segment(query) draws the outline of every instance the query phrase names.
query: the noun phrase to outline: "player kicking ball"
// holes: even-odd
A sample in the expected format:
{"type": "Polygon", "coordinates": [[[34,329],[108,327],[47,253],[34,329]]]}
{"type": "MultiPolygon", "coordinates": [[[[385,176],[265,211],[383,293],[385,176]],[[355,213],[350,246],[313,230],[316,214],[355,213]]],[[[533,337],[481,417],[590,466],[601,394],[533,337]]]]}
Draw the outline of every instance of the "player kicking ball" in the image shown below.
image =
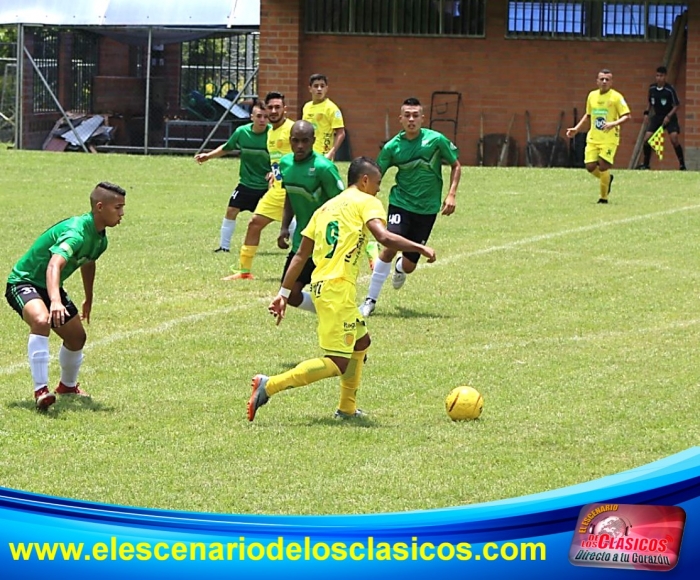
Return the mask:
{"type": "Polygon", "coordinates": [[[271,397],[284,390],[305,386],[326,378],[340,376],[340,401],[334,417],[342,420],[366,416],[356,405],[356,393],[360,382],[366,354],[371,342],[365,322],[356,305],[356,283],[359,272],[359,259],[363,256],[370,232],[384,247],[395,251],[414,252],[426,257],[430,263],[436,259],[434,249],[389,232],[385,225],[385,212],[381,202],[375,197],[381,186],[381,169],[371,158],[359,157],[351,163],[348,174],[349,187],[344,192],[328,201],[315,212],[301,234],[301,243],[288,268],[278,294],[269,306],[269,310],[279,324],[285,316],[288,300],[297,279],[311,255],[316,266],[311,277],[311,293],[318,317],[318,338],[325,356],[304,361],[289,371],[273,376],[258,374],[252,379],[252,392],[247,405],[247,420],[253,421],[259,408],[267,403],[271,397]]]}

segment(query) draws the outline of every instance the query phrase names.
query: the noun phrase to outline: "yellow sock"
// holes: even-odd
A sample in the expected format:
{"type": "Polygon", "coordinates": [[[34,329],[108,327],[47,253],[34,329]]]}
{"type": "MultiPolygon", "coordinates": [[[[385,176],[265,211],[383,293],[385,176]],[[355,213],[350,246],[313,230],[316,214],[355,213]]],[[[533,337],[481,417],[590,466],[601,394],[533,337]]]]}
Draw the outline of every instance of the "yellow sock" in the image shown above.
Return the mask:
{"type": "Polygon", "coordinates": [[[611,175],[609,170],[604,171],[600,171],[600,199],[607,199],[611,180],[611,175]]]}
{"type": "Polygon", "coordinates": [[[356,394],[361,378],[364,365],[364,360],[368,349],[361,351],[354,351],[348,365],[345,373],[341,375],[340,390],[340,400],[338,408],[340,411],[348,415],[353,415],[357,409],[356,402],[356,394]]]}
{"type": "Polygon", "coordinates": [[[593,177],[597,179],[599,179],[601,174],[601,172],[599,168],[597,166],[594,171],[590,172],[593,177]]]}
{"type": "Polygon", "coordinates": [[[252,268],[252,264],[258,248],[258,246],[252,246],[242,245],[241,247],[239,261],[240,259],[240,270],[243,272],[250,272],[252,268]]]}
{"type": "Polygon", "coordinates": [[[270,377],[265,389],[268,395],[273,395],[286,389],[304,386],[323,379],[342,375],[336,364],[328,357],[305,360],[292,369],[283,373],[270,377]]]}

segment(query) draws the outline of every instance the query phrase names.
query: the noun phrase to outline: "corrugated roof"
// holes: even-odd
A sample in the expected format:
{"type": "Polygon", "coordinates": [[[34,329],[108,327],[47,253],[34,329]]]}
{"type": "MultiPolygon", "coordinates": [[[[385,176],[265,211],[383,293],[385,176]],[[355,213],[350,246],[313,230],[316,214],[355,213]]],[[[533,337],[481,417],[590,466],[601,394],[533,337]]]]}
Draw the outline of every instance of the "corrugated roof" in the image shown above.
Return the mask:
{"type": "Polygon", "coordinates": [[[260,0],[254,0],[161,0],[157,2],[145,0],[61,0],[2,0],[0,7],[0,24],[26,24],[100,26],[172,26],[189,27],[212,26],[244,27],[259,26],[260,18],[260,0]]]}

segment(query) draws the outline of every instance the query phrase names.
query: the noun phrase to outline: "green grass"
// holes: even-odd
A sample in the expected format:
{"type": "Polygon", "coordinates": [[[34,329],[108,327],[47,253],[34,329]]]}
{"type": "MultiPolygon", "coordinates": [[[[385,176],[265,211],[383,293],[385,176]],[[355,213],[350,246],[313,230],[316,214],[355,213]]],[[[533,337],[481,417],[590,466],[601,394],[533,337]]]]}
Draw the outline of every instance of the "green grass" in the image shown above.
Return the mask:
{"type": "MultiPolygon", "coordinates": [[[[319,353],[313,316],[293,310],[278,329],[265,309],[278,287],[285,253],[274,248],[275,227],[266,229],[255,266],[257,281],[233,283],[219,281],[235,261],[248,217],[240,220],[231,255],[213,254],[227,198],[237,179],[237,160],[218,160],[199,167],[190,158],[38,153],[0,150],[1,272],[7,272],[40,232],[61,218],[86,211],[88,191],[100,180],[114,181],[128,189],[125,221],[110,233],[110,248],[98,263],[95,300],[81,380],[93,401],[60,400],[45,416],[34,411],[26,359],[27,329],[7,305],[0,312],[0,486],[94,501],[161,508],[215,512],[286,514],[371,513],[435,508],[501,499],[564,487],[639,466],[698,444],[700,341],[698,234],[700,230],[700,184],[695,173],[617,171],[610,205],[597,205],[597,183],[582,170],[560,170],[464,168],[456,215],[438,219],[431,241],[439,255],[435,265],[421,264],[399,293],[387,282],[375,315],[368,321],[373,341],[358,400],[371,417],[368,421],[339,423],[330,418],[337,405],[338,381],[331,380],[275,397],[250,425],[244,417],[250,377],[257,372],[276,373],[319,353]],[[444,396],[460,383],[474,386],[485,395],[484,415],[476,422],[452,423],[444,413],[444,396]]],[[[81,278],[76,274],[65,286],[78,303],[82,300],[81,278]]],[[[366,268],[359,282],[358,298],[363,297],[369,278],[366,268]]],[[[51,362],[52,384],[59,379],[56,359],[51,362]]],[[[390,174],[381,197],[386,203],[390,174]]],[[[53,355],[60,343],[52,336],[53,355]]]]}

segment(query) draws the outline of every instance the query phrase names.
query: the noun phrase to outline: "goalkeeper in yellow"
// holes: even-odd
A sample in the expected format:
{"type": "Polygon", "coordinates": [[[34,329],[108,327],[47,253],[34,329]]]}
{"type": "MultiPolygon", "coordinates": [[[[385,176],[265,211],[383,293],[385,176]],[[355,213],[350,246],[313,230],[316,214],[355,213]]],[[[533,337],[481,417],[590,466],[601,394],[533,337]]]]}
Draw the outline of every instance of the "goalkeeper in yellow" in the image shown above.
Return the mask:
{"type": "Polygon", "coordinates": [[[586,108],[586,113],[574,127],[568,128],[566,134],[568,138],[573,138],[589,117],[591,119],[590,128],[587,135],[584,160],[587,169],[594,177],[600,181],[600,196],[598,203],[607,204],[613,178],[610,170],[614,163],[614,159],[620,137],[620,126],[630,119],[630,110],[622,94],[612,89],[613,76],[610,70],[602,69],[597,76],[597,83],[598,89],[590,92],[587,99],[586,108]]]}
{"type": "Polygon", "coordinates": [[[267,403],[270,397],[287,389],[304,386],[326,378],[340,376],[340,401],[334,417],[342,420],[366,416],[356,405],[356,392],[360,382],[366,353],[370,345],[370,337],[356,303],[356,283],[359,271],[359,258],[363,256],[370,232],[383,246],[399,251],[420,253],[431,262],[435,261],[435,251],[431,248],[408,240],[386,229],[386,212],[380,200],[375,197],[380,188],[381,170],[371,158],[359,157],[350,164],[348,175],[349,188],[328,201],[315,212],[302,234],[302,241],[285,275],[279,292],[268,308],[279,324],[284,317],[289,297],[295,282],[312,254],[316,266],[311,277],[311,293],[318,317],[317,331],[321,348],[325,356],[304,361],[289,371],[273,376],[258,374],[252,379],[252,392],[247,405],[247,420],[253,421],[259,408],[267,403]]]}

